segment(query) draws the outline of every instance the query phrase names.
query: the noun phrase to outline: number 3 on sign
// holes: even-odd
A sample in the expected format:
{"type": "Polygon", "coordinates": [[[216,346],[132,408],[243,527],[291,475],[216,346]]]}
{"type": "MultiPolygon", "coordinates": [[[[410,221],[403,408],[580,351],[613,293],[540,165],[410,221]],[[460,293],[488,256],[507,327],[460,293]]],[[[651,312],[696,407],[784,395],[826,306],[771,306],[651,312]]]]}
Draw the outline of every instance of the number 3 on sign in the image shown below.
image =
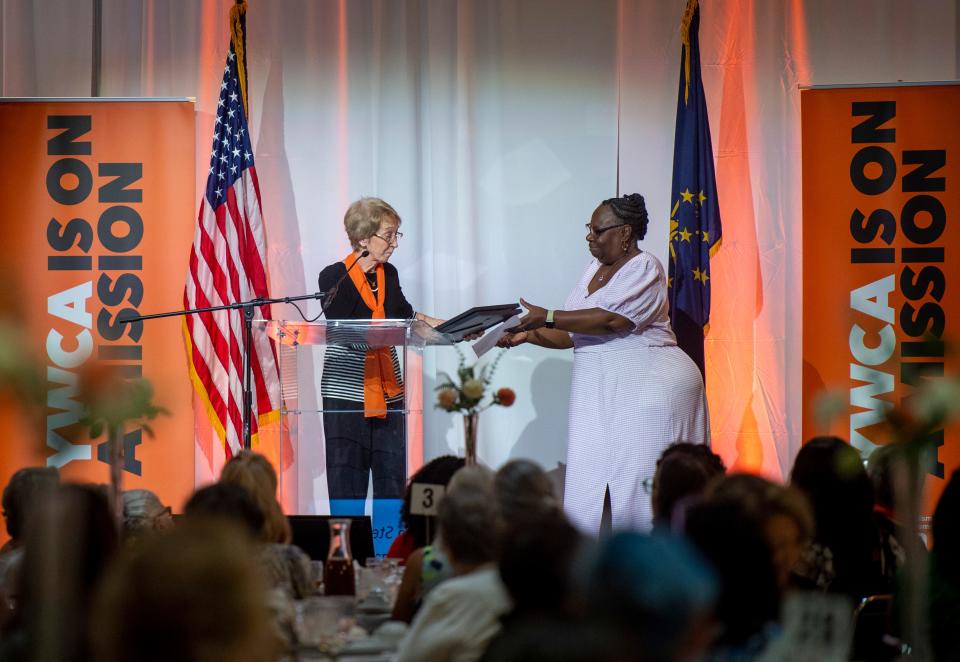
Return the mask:
{"type": "Polygon", "coordinates": [[[444,494],[445,490],[445,486],[441,484],[413,483],[411,491],[411,499],[410,512],[415,515],[436,516],[438,513],[438,505],[444,494]]]}

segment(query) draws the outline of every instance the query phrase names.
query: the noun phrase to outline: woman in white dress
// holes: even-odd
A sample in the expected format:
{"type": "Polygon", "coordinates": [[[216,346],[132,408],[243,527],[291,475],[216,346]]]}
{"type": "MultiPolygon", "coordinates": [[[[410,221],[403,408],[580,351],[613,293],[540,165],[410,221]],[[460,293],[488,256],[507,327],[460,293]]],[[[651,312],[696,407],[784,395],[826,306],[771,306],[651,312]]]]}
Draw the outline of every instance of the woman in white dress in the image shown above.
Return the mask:
{"type": "Polygon", "coordinates": [[[521,301],[528,312],[499,344],[508,348],[526,342],[553,349],[575,349],[569,418],[569,437],[564,499],[564,507],[572,522],[588,534],[596,535],[606,522],[616,529],[649,530],[652,517],[650,499],[642,487],[645,479],[652,478],[659,453],[673,442],[709,443],[709,423],[702,377],[695,363],[678,347],[669,321],[667,285],[663,267],[657,259],[637,246],[646,233],[648,218],[643,196],[635,194],[603,201],[592,214],[586,239],[593,258],[561,310],[550,310],[521,301]]]}

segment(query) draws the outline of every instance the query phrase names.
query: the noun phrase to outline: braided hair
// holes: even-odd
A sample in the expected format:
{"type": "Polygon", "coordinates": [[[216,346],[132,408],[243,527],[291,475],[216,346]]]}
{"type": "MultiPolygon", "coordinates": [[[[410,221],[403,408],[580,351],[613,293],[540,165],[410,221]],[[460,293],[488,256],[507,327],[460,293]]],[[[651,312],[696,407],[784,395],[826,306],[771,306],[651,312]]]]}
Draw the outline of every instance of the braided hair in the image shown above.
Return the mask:
{"type": "Polygon", "coordinates": [[[637,193],[605,200],[600,204],[608,205],[616,216],[631,227],[636,240],[642,240],[646,234],[648,223],[648,215],[643,196],[637,193]]]}

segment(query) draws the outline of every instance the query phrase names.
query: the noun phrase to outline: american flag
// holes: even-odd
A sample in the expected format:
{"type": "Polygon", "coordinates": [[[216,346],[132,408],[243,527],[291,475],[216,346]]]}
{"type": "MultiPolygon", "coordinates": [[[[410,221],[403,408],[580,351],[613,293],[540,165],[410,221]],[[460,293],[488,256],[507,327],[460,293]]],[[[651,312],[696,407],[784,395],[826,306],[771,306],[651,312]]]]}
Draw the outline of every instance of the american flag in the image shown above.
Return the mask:
{"type": "MultiPolygon", "coordinates": [[[[184,308],[210,307],[269,296],[265,260],[265,242],[258,183],[246,117],[245,3],[231,9],[231,42],[220,87],[207,183],[201,202],[184,294],[184,308]]],[[[205,406],[212,425],[225,445],[226,456],[230,457],[242,448],[243,323],[241,311],[233,310],[186,316],[184,332],[192,382],[205,406]]],[[[260,424],[278,415],[280,400],[279,380],[275,350],[265,333],[254,328],[250,357],[253,376],[251,439],[256,435],[260,424]]],[[[256,318],[270,319],[270,306],[259,306],[255,314],[256,318]]]]}

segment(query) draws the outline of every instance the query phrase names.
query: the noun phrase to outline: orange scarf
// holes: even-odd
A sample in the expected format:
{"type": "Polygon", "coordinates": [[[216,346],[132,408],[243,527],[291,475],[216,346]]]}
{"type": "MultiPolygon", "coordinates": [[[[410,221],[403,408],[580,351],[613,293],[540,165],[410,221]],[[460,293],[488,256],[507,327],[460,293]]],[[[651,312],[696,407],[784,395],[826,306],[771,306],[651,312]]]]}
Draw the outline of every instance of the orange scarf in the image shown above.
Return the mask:
{"type": "MultiPolygon", "coordinates": [[[[386,398],[398,396],[403,392],[394,372],[391,348],[384,347],[367,351],[365,357],[364,386],[364,400],[365,418],[386,418],[386,398]]],[[[376,266],[377,290],[375,297],[362,270],[350,268],[355,260],[352,253],[344,258],[343,263],[347,267],[351,279],[366,306],[371,310],[373,319],[385,319],[385,303],[386,291],[384,266],[380,264],[376,266]]]]}

